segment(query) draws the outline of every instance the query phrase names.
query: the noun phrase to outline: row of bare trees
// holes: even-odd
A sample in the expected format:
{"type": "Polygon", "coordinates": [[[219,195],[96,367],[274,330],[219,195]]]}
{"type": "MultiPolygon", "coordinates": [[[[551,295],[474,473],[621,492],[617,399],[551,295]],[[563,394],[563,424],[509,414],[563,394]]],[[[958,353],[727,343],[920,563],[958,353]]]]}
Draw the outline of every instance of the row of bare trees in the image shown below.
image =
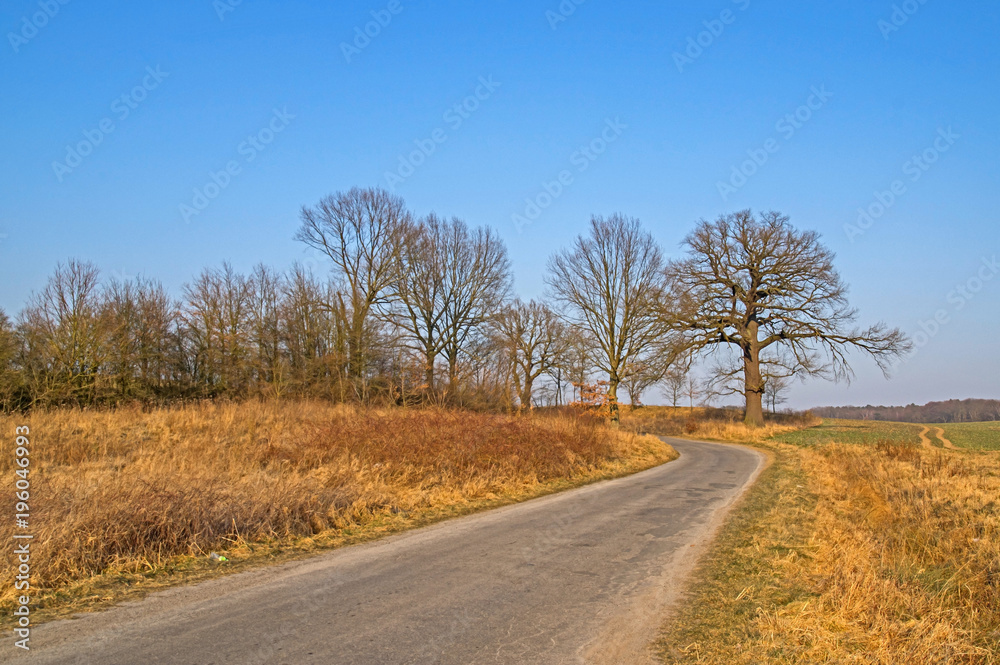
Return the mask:
{"type": "Polygon", "coordinates": [[[551,403],[560,403],[566,390],[596,374],[606,377],[612,419],[617,421],[619,390],[626,390],[634,403],[651,387],[663,383],[679,395],[693,361],[709,356],[715,364],[715,391],[740,392],[746,400],[748,423],[762,423],[762,396],[796,376],[826,375],[836,379],[850,376],[847,349],[860,349],[885,367],[909,345],[899,331],[879,325],[860,331],[829,252],[814,233],[797,231],[777,212],[757,217],[746,211],[699,224],[686,241],[687,257],[671,262],[637,220],[620,215],[592,218],[588,231],[552,257],[546,281],[550,304],[511,298],[511,267],[504,244],[494,231],[433,214],[416,220],[400,198],[379,189],[354,189],[303,208],[297,239],[330,259],[330,274],[319,277],[297,265],[283,274],[262,265],[243,275],[227,264],[201,272],[176,300],[152,279],[102,282],[96,266],[75,260],[60,266],[13,322],[0,312],[0,407],[11,409],[39,405],[159,402],[189,398],[306,395],[345,401],[404,403],[433,401],[486,408],[531,407],[544,392],[551,403]]]}
{"type": "Polygon", "coordinates": [[[739,211],[711,222],[701,221],[685,240],[686,257],[666,262],[653,237],[635,220],[620,215],[592,219],[589,234],[578,237],[571,247],[556,254],[549,263],[548,286],[565,319],[586,338],[594,366],[607,375],[612,422],[617,420],[617,389],[623,384],[635,396],[647,387],[686,371],[684,364],[694,357],[707,358],[713,365],[712,391],[717,394],[738,393],[744,397],[747,425],[763,425],[765,394],[775,409],[781,393],[793,377],[815,376],[847,381],[852,375],[849,355],[854,351],[873,358],[884,372],[912,346],[901,330],[878,323],[863,329],[855,325],[858,312],[847,303],[847,289],[833,265],[833,254],[821,243],[818,234],[793,228],[787,217],[773,211],[756,217],[751,211],[739,211]]]}
{"type": "MultiPolygon", "coordinates": [[[[257,393],[280,394],[294,388],[311,387],[331,376],[331,359],[338,357],[338,344],[342,339],[341,323],[319,304],[329,300],[332,290],[299,267],[282,276],[261,265],[246,277],[227,266],[205,271],[184,289],[183,298],[176,302],[157,281],[142,279],[101,283],[98,269],[90,263],[72,261],[57,267],[43,291],[34,294],[14,325],[0,319],[0,339],[7,340],[0,358],[0,398],[7,409],[37,405],[77,405],[110,404],[132,401],[159,402],[192,397],[241,396],[257,393]]],[[[333,383],[328,380],[324,388],[332,395],[333,383]]]]}
{"type": "Polygon", "coordinates": [[[283,274],[261,265],[245,276],[228,265],[204,271],[184,287],[181,299],[174,301],[159,283],[143,278],[102,283],[97,267],[79,260],[59,265],[44,289],[34,295],[13,324],[4,315],[0,322],[0,395],[4,409],[52,405],[116,404],[130,401],[159,402],[191,398],[310,395],[342,401],[385,402],[437,401],[484,407],[513,406],[520,396],[529,405],[538,362],[545,373],[553,367],[554,350],[531,344],[527,384],[523,382],[511,329],[505,324],[524,312],[543,316],[546,326],[557,319],[547,308],[510,299],[511,273],[505,246],[494,231],[431,215],[415,221],[399,199],[381,190],[353,190],[326,198],[313,208],[304,208],[298,239],[326,254],[331,261],[331,275],[320,278],[298,266],[283,274]]]}

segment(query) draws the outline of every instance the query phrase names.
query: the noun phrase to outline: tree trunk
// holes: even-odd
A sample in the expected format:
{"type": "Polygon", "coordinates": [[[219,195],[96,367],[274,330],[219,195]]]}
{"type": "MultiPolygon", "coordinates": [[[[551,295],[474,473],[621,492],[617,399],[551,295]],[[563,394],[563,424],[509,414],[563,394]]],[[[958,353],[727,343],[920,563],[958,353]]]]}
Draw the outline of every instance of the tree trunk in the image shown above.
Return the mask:
{"type": "Polygon", "coordinates": [[[364,375],[365,353],[365,313],[357,309],[355,304],[355,310],[352,314],[352,319],[350,325],[348,344],[349,348],[348,353],[348,376],[353,382],[359,379],[364,375]]]}
{"type": "Polygon", "coordinates": [[[349,343],[348,375],[353,380],[359,379],[363,373],[363,351],[361,347],[361,338],[352,334],[352,339],[349,343]]]}
{"type": "Polygon", "coordinates": [[[435,367],[435,356],[431,354],[426,354],[425,359],[425,381],[428,393],[434,393],[435,367]]]}
{"type": "Polygon", "coordinates": [[[620,424],[620,417],[618,399],[617,395],[618,391],[619,381],[613,377],[609,379],[608,398],[609,404],[610,422],[612,427],[618,428],[620,424]]]}
{"type": "Polygon", "coordinates": [[[524,383],[522,391],[520,396],[521,408],[522,411],[531,410],[531,399],[533,387],[533,379],[526,377],[524,383]]]}
{"type": "Polygon", "coordinates": [[[760,427],[764,425],[764,420],[761,396],[759,392],[748,387],[745,392],[746,406],[745,424],[750,427],[760,427]]]}
{"type": "Polygon", "coordinates": [[[764,420],[762,400],[764,388],[760,370],[759,351],[759,344],[757,340],[757,323],[753,320],[748,327],[748,333],[749,341],[744,351],[745,401],[746,399],[745,424],[750,427],[760,427],[764,425],[764,420]]]}
{"type": "Polygon", "coordinates": [[[447,394],[450,400],[455,400],[458,393],[458,352],[456,350],[448,353],[448,379],[447,394]]]}

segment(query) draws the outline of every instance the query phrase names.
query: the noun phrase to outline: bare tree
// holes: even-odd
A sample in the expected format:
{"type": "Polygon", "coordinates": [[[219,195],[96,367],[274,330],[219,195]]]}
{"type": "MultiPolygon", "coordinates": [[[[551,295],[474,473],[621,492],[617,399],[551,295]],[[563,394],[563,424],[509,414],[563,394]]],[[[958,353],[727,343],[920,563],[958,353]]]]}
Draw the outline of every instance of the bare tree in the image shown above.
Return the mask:
{"type": "Polygon", "coordinates": [[[313,394],[343,399],[343,368],[346,364],[347,346],[346,322],[339,309],[328,305],[334,298],[333,289],[317,280],[312,274],[300,265],[295,265],[284,280],[279,323],[282,345],[285,351],[289,374],[290,389],[300,394],[313,394]]]}
{"type": "Polygon", "coordinates": [[[559,407],[563,405],[564,393],[566,374],[563,362],[557,362],[546,374],[553,382],[545,388],[545,393],[551,398],[547,401],[547,405],[559,407]]]}
{"type": "Polygon", "coordinates": [[[35,402],[88,404],[96,401],[101,368],[105,361],[107,348],[106,337],[107,329],[101,308],[98,269],[91,263],[72,260],[58,266],[42,292],[32,295],[26,308],[21,314],[18,328],[25,345],[24,368],[35,402]]]}
{"type": "Polygon", "coordinates": [[[402,240],[411,219],[402,199],[380,188],[368,189],[353,188],[324,198],[313,208],[303,207],[301,214],[302,225],[295,238],[326,254],[333,262],[338,280],[342,282],[346,291],[341,308],[349,315],[348,336],[349,355],[348,374],[354,380],[363,380],[367,368],[374,309],[384,304],[396,277],[402,240]]]}
{"type": "Polygon", "coordinates": [[[144,396],[164,396],[168,386],[177,382],[176,364],[172,356],[174,331],[177,324],[179,315],[179,306],[168,294],[166,290],[160,282],[149,278],[137,278],[136,283],[136,295],[139,312],[138,326],[134,333],[138,339],[137,373],[144,390],[144,396]]]}
{"type": "Polygon", "coordinates": [[[176,308],[160,282],[142,277],[129,281],[112,280],[103,290],[103,310],[108,329],[107,341],[108,345],[106,372],[112,382],[116,399],[134,399],[149,400],[162,393],[164,385],[170,378],[171,329],[175,322],[176,308]]]}
{"type": "Polygon", "coordinates": [[[772,414],[777,413],[777,407],[787,401],[787,392],[791,385],[791,380],[787,377],[779,375],[779,376],[765,377],[765,391],[764,398],[772,414]]]}
{"type": "Polygon", "coordinates": [[[684,384],[684,395],[689,399],[689,407],[693,410],[696,399],[704,394],[703,386],[699,380],[693,375],[687,372],[684,384]]]}
{"type": "Polygon", "coordinates": [[[642,407],[641,395],[664,378],[665,370],[660,363],[656,362],[657,358],[648,358],[629,363],[626,367],[622,382],[628,392],[631,406],[636,407],[642,407]]]}
{"type": "Polygon", "coordinates": [[[18,342],[15,331],[6,313],[0,308],[0,412],[10,411],[17,406],[20,380],[20,376],[15,365],[18,349],[18,342]]]}
{"type": "Polygon", "coordinates": [[[687,379],[687,372],[680,368],[674,367],[666,375],[662,392],[671,402],[672,407],[677,408],[680,398],[683,396],[685,383],[687,379]]]}
{"type": "Polygon", "coordinates": [[[848,380],[853,374],[846,354],[853,348],[871,356],[886,373],[891,360],[907,352],[911,345],[901,330],[879,323],[862,330],[853,326],[857,312],[847,304],[847,289],[833,265],[833,254],[820,243],[818,233],[794,230],[787,217],[773,211],[756,218],[749,210],[721,217],[713,223],[703,221],[686,239],[688,258],[670,263],[666,271],[677,305],[664,315],[684,338],[686,346],[695,352],[727,345],[739,351],[738,364],[732,369],[742,371],[747,425],[763,425],[762,397],[766,386],[761,370],[762,351],[781,344],[791,372],[848,380]]]}
{"type": "Polygon", "coordinates": [[[207,269],[191,284],[184,287],[186,304],[182,315],[194,346],[196,375],[195,380],[211,395],[226,393],[241,395],[245,392],[249,378],[248,360],[251,355],[251,348],[250,283],[244,276],[236,272],[227,262],[219,270],[207,269]]]}
{"type": "Polygon", "coordinates": [[[660,272],[663,266],[662,254],[652,236],[641,229],[639,221],[617,214],[608,218],[594,217],[591,221],[589,234],[577,238],[570,249],[559,252],[550,261],[547,282],[555,300],[563,307],[566,318],[583,331],[596,347],[592,359],[596,366],[609,377],[608,393],[611,421],[615,424],[619,423],[618,390],[630,364],[638,361],[665,332],[659,312],[662,308],[660,272]]]}
{"type": "Polygon", "coordinates": [[[507,351],[492,334],[476,335],[463,352],[463,360],[459,363],[458,377],[462,388],[460,404],[482,409],[513,409],[516,399],[513,393],[514,379],[513,374],[514,370],[507,351]]]}
{"type": "Polygon", "coordinates": [[[404,237],[398,274],[393,283],[398,304],[393,319],[398,328],[404,332],[404,342],[411,350],[420,355],[423,362],[425,390],[432,394],[435,389],[436,362],[445,345],[445,338],[442,330],[446,304],[446,253],[443,249],[442,229],[444,222],[432,214],[407,231],[404,237]]]}
{"type": "Polygon", "coordinates": [[[649,349],[638,358],[627,365],[623,378],[623,382],[628,392],[633,406],[641,406],[641,397],[648,389],[665,380],[673,364],[680,355],[677,346],[677,340],[672,336],[665,334],[650,344],[649,349]]]}
{"type": "Polygon", "coordinates": [[[139,327],[140,311],[135,282],[113,280],[104,288],[102,305],[108,324],[108,352],[106,372],[110,375],[116,399],[123,400],[136,396],[138,389],[136,385],[138,378],[135,371],[139,354],[139,341],[136,332],[139,327]]]}
{"type": "Polygon", "coordinates": [[[453,217],[450,223],[443,224],[437,236],[443,241],[442,246],[446,268],[444,317],[440,320],[444,343],[443,352],[448,364],[449,392],[453,398],[457,395],[459,362],[467,347],[485,332],[485,325],[503,306],[509,294],[512,279],[507,251],[501,239],[490,228],[480,227],[470,230],[463,221],[453,217]]]}
{"type": "MultiPolygon", "coordinates": [[[[773,415],[776,405],[771,402],[778,396],[778,404],[787,401],[786,394],[795,375],[794,361],[783,356],[781,345],[774,345],[760,352],[760,371],[765,391],[762,397],[763,404],[773,415]],[[779,395],[772,394],[772,386],[777,388],[779,395]]],[[[728,348],[716,347],[714,356],[715,363],[707,367],[707,375],[702,385],[702,395],[709,400],[736,395],[743,396],[745,391],[745,374],[741,364],[732,362],[728,348]]]]}
{"type": "Polygon", "coordinates": [[[561,383],[563,371],[572,386],[572,397],[574,401],[580,398],[576,387],[586,383],[593,366],[591,358],[591,345],[584,336],[583,332],[574,326],[567,326],[565,330],[566,338],[566,347],[561,362],[554,372],[558,372],[559,382],[561,383]]]}
{"type": "Polygon", "coordinates": [[[501,309],[510,287],[510,269],[505,247],[492,231],[485,229],[470,230],[459,218],[446,221],[431,214],[410,230],[404,239],[399,273],[394,285],[398,301],[394,321],[404,332],[408,345],[424,359],[426,389],[433,393],[435,386],[435,370],[438,357],[443,354],[447,362],[450,394],[456,391],[461,357],[492,315],[501,309]]]}
{"type": "Polygon", "coordinates": [[[567,344],[567,340],[563,324],[548,307],[533,300],[528,303],[516,300],[500,312],[493,321],[494,333],[510,364],[512,377],[521,409],[532,409],[532,397],[535,381],[542,375],[550,372],[558,367],[567,344]]]}
{"type": "Polygon", "coordinates": [[[693,357],[690,353],[685,355],[679,355],[673,364],[669,367],[664,376],[664,385],[662,391],[663,395],[670,399],[673,407],[677,408],[680,398],[684,396],[685,392],[685,388],[693,363],[693,357]]]}
{"type": "Polygon", "coordinates": [[[283,372],[280,326],[280,303],[283,286],[282,276],[263,264],[258,264],[247,280],[247,299],[250,354],[249,369],[258,394],[270,391],[276,396],[281,394],[285,384],[283,372]]]}

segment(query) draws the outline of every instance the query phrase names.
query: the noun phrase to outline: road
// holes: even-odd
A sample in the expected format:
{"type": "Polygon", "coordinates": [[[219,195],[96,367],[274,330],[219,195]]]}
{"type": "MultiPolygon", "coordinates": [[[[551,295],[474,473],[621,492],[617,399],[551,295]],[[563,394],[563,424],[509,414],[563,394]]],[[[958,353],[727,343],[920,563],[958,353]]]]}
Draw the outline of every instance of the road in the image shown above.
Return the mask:
{"type": "Polygon", "coordinates": [[[604,482],[330,552],[309,559],[160,592],[145,599],[77,619],[46,624],[33,629],[30,656],[13,655],[16,662],[118,665],[412,664],[490,664],[633,663],[652,662],[648,647],[689,573],[729,507],[761,470],[765,456],[748,448],[668,439],[681,454],[679,460],[632,476],[604,482]]]}

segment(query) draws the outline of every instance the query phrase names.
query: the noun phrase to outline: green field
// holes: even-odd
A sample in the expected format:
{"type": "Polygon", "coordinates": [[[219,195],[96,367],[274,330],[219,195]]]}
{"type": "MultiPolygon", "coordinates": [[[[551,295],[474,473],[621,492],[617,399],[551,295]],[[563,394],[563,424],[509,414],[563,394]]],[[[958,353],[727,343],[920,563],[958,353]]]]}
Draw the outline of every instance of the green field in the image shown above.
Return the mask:
{"type": "Polygon", "coordinates": [[[983,450],[1000,450],[1000,422],[960,423],[932,425],[930,427],[941,427],[944,431],[945,435],[957,448],[967,448],[983,450]]]}
{"type": "Polygon", "coordinates": [[[806,446],[829,443],[873,444],[881,440],[891,440],[919,444],[920,440],[919,436],[922,426],[914,424],[878,421],[868,421],[833,419],[824,419],[821,425],[776,436],[773,440],[795,445],[806,446]]]}
{"type": "MultiPolygon", "coordinates": [[[[830,443],[873,444],[881,440],[903,441],[916,444],[920,443],[919,434],[925,426],[921,424],[875,421],[824,419],[821,425],[776,436],[773,440],[795,445],[806,446],[830,443]]],[[[958,448],[995,451],[1000,450],[1000,422],[982,422],[976,423],[942,424],[928,424],[928,435],[933,445],[940,447],[941,443],[936,437],[934,428],[941,427],[946,437],[958,448]]]]}

